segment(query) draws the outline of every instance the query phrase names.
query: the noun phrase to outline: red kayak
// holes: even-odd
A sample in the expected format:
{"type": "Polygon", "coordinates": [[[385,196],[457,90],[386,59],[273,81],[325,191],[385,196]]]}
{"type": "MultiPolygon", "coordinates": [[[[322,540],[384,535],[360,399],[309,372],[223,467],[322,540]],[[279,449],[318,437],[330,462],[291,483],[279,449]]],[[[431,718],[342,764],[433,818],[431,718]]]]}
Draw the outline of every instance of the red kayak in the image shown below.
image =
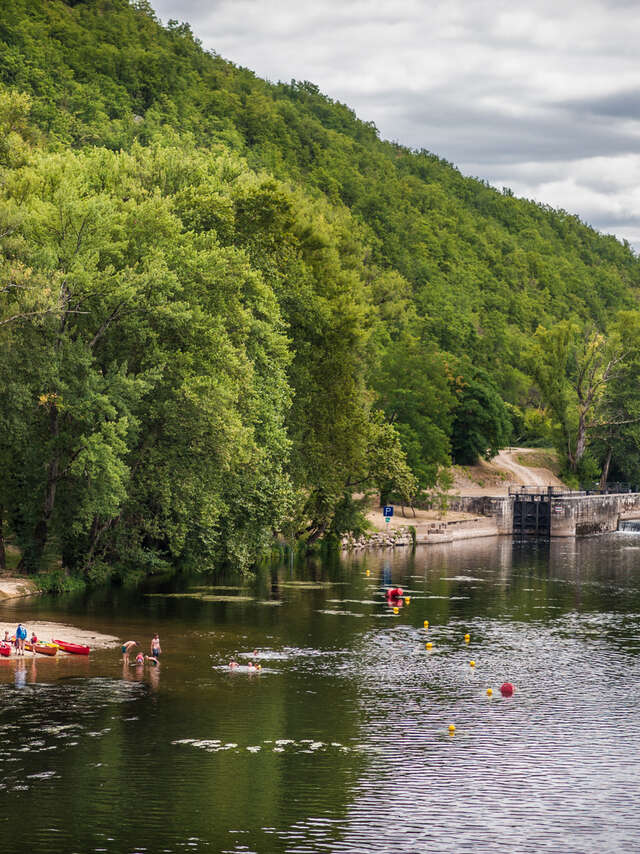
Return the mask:
{"type": "Polygon", "coordinates": [[[56,639],[52,639],[52,642],[65,651],[69,653],[81,655],[89,655],[90,651],[90,647],[89,646],[77,644],[56,639]]]}
{"type": "Polygon", "coordinates": [[[11,651],[11,646],[8,644],[4,643],[0,643],[0,655],[3,656],[7,657],[10,655],[11,651]]]}
{"type": "Polygon", "coordinates": [[[58,650],[57,645],[53,644],[36,642],[32,645],[30,641],[25,641],[25,649],[29,651],[34,651],[40,654],[51,656],[57,655],[58,650]]]}

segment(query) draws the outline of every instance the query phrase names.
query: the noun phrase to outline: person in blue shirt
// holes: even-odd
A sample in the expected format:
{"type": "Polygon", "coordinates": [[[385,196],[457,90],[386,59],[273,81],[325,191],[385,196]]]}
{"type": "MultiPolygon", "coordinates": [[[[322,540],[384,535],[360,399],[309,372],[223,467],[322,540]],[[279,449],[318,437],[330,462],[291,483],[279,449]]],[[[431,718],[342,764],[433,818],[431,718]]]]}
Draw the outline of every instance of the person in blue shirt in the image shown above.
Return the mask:
{"type": "Polygon", "coordinates": [[[17,651],[17,655],[24,655],[24,647],[25,641],[27,637],[27,631],[23,624],[19,622],[16,632],[17,651]]]}

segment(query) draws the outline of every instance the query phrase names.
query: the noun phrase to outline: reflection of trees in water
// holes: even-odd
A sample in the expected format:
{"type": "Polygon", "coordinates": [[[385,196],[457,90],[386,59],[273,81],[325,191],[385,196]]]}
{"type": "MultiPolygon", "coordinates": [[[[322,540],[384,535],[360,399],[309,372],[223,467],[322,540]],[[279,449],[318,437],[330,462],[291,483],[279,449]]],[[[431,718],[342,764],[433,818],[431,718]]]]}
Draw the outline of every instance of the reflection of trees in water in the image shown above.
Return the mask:
{"type": "Polygon", "coordinates": [[[517,620],[532,621],[556,617],[564,611],[640,609],[640,581],[636,587],[632,574],[640,558],[640,536],[613,534],[593,538],[515,539],[508,537],[494,537],[417,547],[414,551],[402,549],[371,551],[345,557],[344,564],[353,574],[369,570],[371,582],[401,585],[410,590],[423,581],[427,594],[446,598],[425,600],[430,620],[468,619],[476,615],[497,616],[507,613],[517,620]],[[477,580],[454,580],[458,577],[477,580]]]}

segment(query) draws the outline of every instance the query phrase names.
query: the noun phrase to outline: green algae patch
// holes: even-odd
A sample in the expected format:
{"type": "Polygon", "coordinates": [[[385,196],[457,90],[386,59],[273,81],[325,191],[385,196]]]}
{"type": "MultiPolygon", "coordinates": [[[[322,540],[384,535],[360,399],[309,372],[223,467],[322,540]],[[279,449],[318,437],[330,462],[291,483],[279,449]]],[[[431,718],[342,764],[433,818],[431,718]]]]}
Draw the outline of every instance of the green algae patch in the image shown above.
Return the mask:
{"type": "Polygon", "coordinates": [[[238,595],[226,595],[222,594],[218,595],[200,592],[194,593],[150,593],[145,595],[148,597],[163,598],[192,599],[209,602],[250,602],[255,601],[255,597],[238,595]]]}
{"type": "Polygon", "coordinates": [[[193,586],[188,590],[200,592],[201,591],[239,591],[247,588],[241,586],[221,585],[210,585],[206,586],[202,585],[200,586],[193,586]]]}
{"type": "Polygon", "coordinates": [[[297,589],[324,589],[333,586],[332,582],[295,581],[287,581],[279,583],[279,587],[297,589]]]}

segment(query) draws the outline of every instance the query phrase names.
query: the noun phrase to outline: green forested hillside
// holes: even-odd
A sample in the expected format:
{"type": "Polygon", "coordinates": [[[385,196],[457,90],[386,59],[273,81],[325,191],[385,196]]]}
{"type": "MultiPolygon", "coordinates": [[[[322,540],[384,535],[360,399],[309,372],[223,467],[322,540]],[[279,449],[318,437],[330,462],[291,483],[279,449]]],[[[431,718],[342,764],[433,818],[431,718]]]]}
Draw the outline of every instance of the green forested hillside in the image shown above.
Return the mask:
{"type": "Polygon", "coordinates": [[[175,565],[206,566],[225,558],[248,567],[278,533],[309,540],[358,525],[351,495],[371,487],[407,500],[435,484],[444,466],[491,453],[512,439],[557,442],[574,477],[598,477],[603,465],[623,478],[638,474],[635,389],[640,262],[628,247],[585,226],[576,217],[495,191],[426,151],[416,152],[380,140],[375,128],[307,83],[271,84],[203,49],[186,24],[160,25],[145,0],[0,0],[0,260],[1,442],[0,520],[21,547],[25,567],[35,569],[62,555],[63,566],[91,577],[175,565]]]}

